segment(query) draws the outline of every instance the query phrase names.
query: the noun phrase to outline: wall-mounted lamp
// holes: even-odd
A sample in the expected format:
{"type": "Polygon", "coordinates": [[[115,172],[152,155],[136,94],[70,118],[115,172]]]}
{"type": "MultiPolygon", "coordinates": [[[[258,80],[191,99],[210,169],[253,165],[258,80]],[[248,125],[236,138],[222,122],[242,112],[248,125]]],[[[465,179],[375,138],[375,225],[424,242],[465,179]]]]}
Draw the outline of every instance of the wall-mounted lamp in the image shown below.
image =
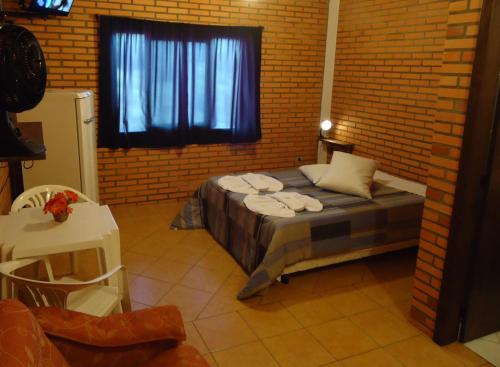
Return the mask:
{"type": "Polygon", "coordinates": [[[321,137],[326,138],[328,138],[329,134],[330,129],[331,131],[332,126],[332,122],[329,120],[324,120],[323,122],[322,120],[320,127],[321,127],[320,132],[321,137]]]}

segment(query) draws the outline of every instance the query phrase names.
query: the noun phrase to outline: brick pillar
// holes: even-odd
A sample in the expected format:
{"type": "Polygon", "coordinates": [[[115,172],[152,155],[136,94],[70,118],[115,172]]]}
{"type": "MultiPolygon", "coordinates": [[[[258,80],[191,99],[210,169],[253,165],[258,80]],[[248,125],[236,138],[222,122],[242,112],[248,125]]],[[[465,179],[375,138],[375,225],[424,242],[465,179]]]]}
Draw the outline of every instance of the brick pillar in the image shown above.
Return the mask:
{"type": "Polygon", "coordinates": [[[431,155],[429,160],[427,184],[428,188],[424,211],[413,298],[412,315],[417,326],[429,335],[433,335],[444,263],[446,256],[450,223],[454,199],[455,187],[457,177],[464,125],[481,10],[482,0],[459,0],[449,2],[447,34],[444,49],[435,119],[433,127],[431,155]]]}

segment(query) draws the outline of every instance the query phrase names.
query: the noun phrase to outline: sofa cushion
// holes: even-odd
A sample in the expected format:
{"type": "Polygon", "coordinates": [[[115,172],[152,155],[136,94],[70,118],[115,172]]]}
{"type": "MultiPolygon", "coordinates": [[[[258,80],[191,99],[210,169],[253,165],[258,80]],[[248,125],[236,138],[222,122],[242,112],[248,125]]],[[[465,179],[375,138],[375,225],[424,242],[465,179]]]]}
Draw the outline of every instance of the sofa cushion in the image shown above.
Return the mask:
{"type": "Polygon", "coordinates": [[[99,347],[87,345],[57,337],[49,336],[50,339],[72,367],[142,367],[143,364],[169,349],[177,347],[176,343],[169,341],[158,341],[147,343],[128,346],[116,347],[99,347]]]}
{"type": "Polygon", "coordinates": [[[73,311],[52,307],[33,308],[31,309],[42,329],[49,335],[66,339],[90,346],[105,347],[120,347],[159,341],[184,341],[186,338],[181,315],[177,308],[173,306],[162,306],[120,314],[116,314],[101,318],[73,311]]]}
{"type": "Polygon", "coordinates": [[[2,332],[0,334],[0,366],[5,367],[70,367],[61,354],[47,338],[31,313],[27,307],[17,300],[2,300],[0,303],[0,323],[2,332]]]}

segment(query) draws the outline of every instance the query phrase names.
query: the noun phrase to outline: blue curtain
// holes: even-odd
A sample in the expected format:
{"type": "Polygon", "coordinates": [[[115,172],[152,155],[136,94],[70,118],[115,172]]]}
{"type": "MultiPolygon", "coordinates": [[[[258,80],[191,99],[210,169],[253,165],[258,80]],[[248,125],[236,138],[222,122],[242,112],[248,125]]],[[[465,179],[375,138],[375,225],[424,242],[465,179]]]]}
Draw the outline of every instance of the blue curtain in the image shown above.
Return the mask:
{"type": "Polygon", "coordinates": [[[99,131],[99,146],[115,148],[122,147],[163,147],[196,144],[254,142],[261,138],[260,119],[260,67],[262,27],[228,27],[195,25],[149,21],[117,17],[99,16],[100,58],[99,107],[100,114],[99,131]]]}

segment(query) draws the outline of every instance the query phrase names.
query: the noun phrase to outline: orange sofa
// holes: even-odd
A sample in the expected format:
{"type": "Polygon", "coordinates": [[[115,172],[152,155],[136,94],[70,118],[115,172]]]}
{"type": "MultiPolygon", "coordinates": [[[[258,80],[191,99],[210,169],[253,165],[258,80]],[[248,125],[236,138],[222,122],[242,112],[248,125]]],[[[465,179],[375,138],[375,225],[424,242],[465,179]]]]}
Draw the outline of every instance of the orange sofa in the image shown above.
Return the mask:
{"type": "Polygon", "coordinates": [[[181,344],[186,338],[181,316],[176,307],[166,306],[109,316],[101,318],[53,307],[29,309],[17,300],[0,300],[0,366],[5,367],[210,367],[195,348],[181,344]]]}

